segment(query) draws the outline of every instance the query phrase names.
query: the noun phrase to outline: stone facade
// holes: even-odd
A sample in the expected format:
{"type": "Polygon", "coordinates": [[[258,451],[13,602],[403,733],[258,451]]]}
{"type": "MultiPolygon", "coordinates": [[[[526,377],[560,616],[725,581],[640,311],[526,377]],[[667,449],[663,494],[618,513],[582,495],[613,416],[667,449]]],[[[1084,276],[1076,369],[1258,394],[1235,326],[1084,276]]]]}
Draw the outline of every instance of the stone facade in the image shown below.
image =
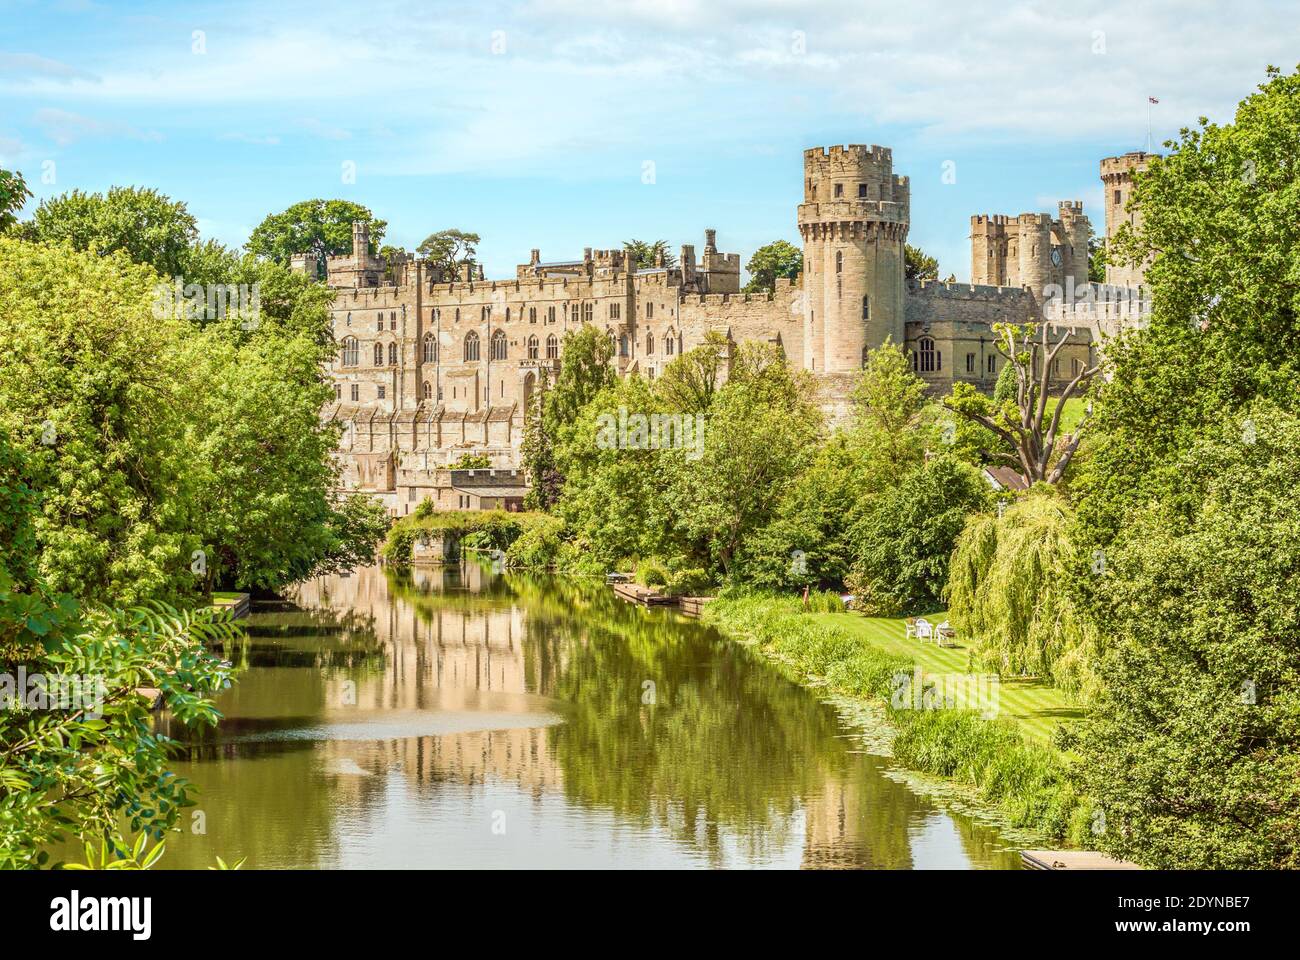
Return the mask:
{"type": "MultiPolygon", "coordinates": [[[[565,335],[590,323],[610,337],[619,374],[652,377],[714,330],[732,342],[759,341],[779,346],[793,365],[811,372],[820,384],[824,408],[833,418],[845,415],[850,389],[868,351],[890,338],[910,351],[915,371],[938,393],[962,381],[990,391],[1002,366],[991,324],[1044,318],[1076,328],[1076,339],[1060,356],[1052,380],[1061,386],[1094,357],[1105,312],[1080,307],[1075,296],[1056,297],[1052,286],[1086,290],[1089,224],[1079,201],[1062,202],[1056,219],[1047,214],[972,217],[972,285],[904,281],[904,248],[910,221],[909,178],[893,173],[891,150],[879,146],[847,145],[804,151],[804,196],[795,216],[804,244],[804,273],[795,281],[779,280],[771,293],[741,293],[741,257],[718,251],[715,231],[706,229],[702,255],[691,245],[681,246],[677,264],[640,267],[622,250],[585,250],[579,259],[545,262],[536,248],[508,279],[486,279],[477,264],[463,264],[451,275],[419,258],[385,261],[373,255],[366,224],[355,224],[352,253],[325,263],[326,282],[334,289],[333,328],[340,352],[330,369],[336,400],[324,413],[345,426],[339,454],[346,487],[374,492],[394,515],[405,515],[426,497],[451,510],[465,502],[450,480],[449,468],[465,453],[487,454],[495,470],[517,469],[527,401],[545,377],[558,373],[565,335]]],[[[293,257],[293,269],[315,274],[318,265],[305,255],[293,257]]],[[[1123,316],[1138,317],[1142,310],[1129,306],[1123,316]]]]}
{"type": "MultiPolygon", "coordinates": [[[[1146,170],[1153,156],[1141,150],[1114,157],[1106,158],[1101,161],[1101,178],[1105,188],[1105,210],[1106,236],[1108,241],[1114,237],[1120,226],[1126,223],[1136,229],[1141,227],[1140,212],[1127,209],[1132,195],[1133,174],[1146,170]]],[[[1108,285],[1124,288],[1137,288],[1143,284],[1145,266],[1121,266],[1108,264],[1106,270],[1106,281],[1108,285]]]]}

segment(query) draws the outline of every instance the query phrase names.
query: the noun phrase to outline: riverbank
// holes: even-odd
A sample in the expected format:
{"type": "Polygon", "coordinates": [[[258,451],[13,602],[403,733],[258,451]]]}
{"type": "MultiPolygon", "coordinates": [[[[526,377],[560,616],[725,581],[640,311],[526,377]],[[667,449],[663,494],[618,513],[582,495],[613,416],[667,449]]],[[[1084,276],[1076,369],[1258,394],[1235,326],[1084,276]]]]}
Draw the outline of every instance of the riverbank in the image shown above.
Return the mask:
{"type": "Polygon", "coordinates": [[[1087,846],[1093,805],[1074,788],[1069,772],[1070,756],[1051,745],[1054,727],[1078,714],[1059,694],[1042,685],[1021,683],[987,684],[970,674],[965,650],[924,646],[902,638],[901,621],[891,631],[889,622],[818,610],[805,613],[798,598],[740,592],[708,603],[702,618],[728,637],[751,646],[767,658],[786,666],[797,681],[851,699],[881,705],[894,732],[893,755],[900,764],[923,773],[943,777],[973,788],[981,800],[997,808],[1012,827],[1031,830],[1057,841],[1087,846]]]}

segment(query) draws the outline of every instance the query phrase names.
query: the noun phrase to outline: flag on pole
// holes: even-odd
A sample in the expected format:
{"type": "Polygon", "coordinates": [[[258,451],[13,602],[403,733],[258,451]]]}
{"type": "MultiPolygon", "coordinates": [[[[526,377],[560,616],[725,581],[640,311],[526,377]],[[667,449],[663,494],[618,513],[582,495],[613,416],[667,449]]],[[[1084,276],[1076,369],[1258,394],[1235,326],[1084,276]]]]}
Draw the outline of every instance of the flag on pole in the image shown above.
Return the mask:
{"type": "Polygon", "coordinates": [[[1160,101],[1156,98],[1152,97],[1148,97],[1149,103],[1154,104],[1158,104],[1159,102],[1160,101]]]}

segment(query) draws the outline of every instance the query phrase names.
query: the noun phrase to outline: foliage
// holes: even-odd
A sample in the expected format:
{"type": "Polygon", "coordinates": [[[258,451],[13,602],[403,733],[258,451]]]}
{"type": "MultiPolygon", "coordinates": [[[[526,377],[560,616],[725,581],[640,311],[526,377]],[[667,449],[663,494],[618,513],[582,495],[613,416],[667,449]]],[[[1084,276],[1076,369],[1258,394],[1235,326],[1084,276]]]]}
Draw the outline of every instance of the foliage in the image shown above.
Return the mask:
{"type": "Polygon", "coordinates": [[[1057,686],[1086,700],[1096,695],[1096,667],[1101,655],[1101,635],[1078,608],[1073,588],[1081,570],[1089,568],[1078,556],[1072,540],[1073,513],[1063,497],[1040,486],[1011,504],[1001,516],[989,513],[972,517],[958,540],[952,556],[945,598],[953,626],[970,642],[974,660],[1005,674],[1024,674],[1050,677],[1057,686]]]}
{"type": "Polygon", "coordinates": [[[658,240],[651,242],[640,240],[630,240],[624,242],[624,248],[639,268],[653,268],[661,261],[663,266],[670,268],[677,266],[676,258],[670,251],[669,245],[663,240],[658,240]]]}
{"type": "Polygon", "coordinates": [[[136,263],[149,265],[165,278],[184,275],[191,245],[197,238],[197,222],[182,202],[174,201],[155,190],[130,187],[113,187],[106,194],[88,193],[76,190],[42,201],[24,228],[25,239],[49,245],[70,245],[73,249],[105,255],[120,251],[136,263]]]}
{"type": "Polygon", "coordinates": [[[17,215],[32,194],[20,172],[0,169],[0,234],[7,232],[17,223],[17,215]]]}
{"type": "Polygon", "coordinates": [[[350,201],[313,199],[294,204],[281,213],[268,215],[251,233],[245,249],[251,254],[287,267],[293,255],[306,253],[314,256],[321,268],[329,256],[351,255],[353,244],[353,222],[360,221],[369,224],[369,241],[375,249],[381,244],[387,225],[386,221],[375,219],[368,208],[350,201]]]}
{"type": "Polygon", "coordinates": [[[450,469],[461,470],[478,470],[491,468],[491,458],[489,454],[483,453],[464,453],[450,467],[450,469]]]}
{"type": "Polygon", "coordinates": [[[854,531],[859,552],[846,585],[855,596],[855,608],[873,615],[894,615],[904,612],[924,612],[935,608],[947,579],[950,555],[968,517],[988,505],[988,487],[973,469],[950,456],[940,454],[906,476],[898,486],[888,491],[872,506],[854,531]]]}
{"type": "Polygon", "coordinates": [[[1143,508],[1106,553],[1106,574],[1098,593],[1098,616],[1114,639],[1102,669],[1102,692],[1079,736],[1082,783],[1097,799],[1105,819],[1101,848],[1152,867],[1216,869],[1295,868],[1300,865],[1300,652],[1294,639],[1300,635],[1300,492],[1294,482],[1300,467],[1300,417],[1259,401],[1242,417],[1229,418],[1189,449],[1177,464],[1188,490],[1143,508]]]}
{"type": "Polygon", "coordinates": [[[657,391],[670,409],[686,413],[702,413],[708,410],[726,375],[728,358],[733,345],[724,334],[710,329],[705,335],[700,345],[679,355],[666,365],[656,384],[657,391]]]}
{"type": "Polygon", "coordinates": [[[905,244],[905,280],[936,280],[938,276],[938,264],[937,259],[926,254],[923,250],[910,244],[905,244]]]}
{"type": "Polygon", "coordinates": [[[555,518],[543,513],[501,511],[436,511],[431,500],[424,500],[414,512],[392,524],[380,553],[384,562],[399,570],[409,567],[412,557],[412,547],[423,536],[442,536],[448,548],[446,555],[450,560],[459,557],[461,544],[473,537],[473,545],[480,549],[502,550],[509,558],[509,550],[525,533],[540,525],[555,535],[555,518]]]}
{"type": "Polygon", "coordinates": [[[447,229],[428,235],[417,247],[417,252],[428,259],[433,267],[441,269],[445,278],[453,278],[457,276],[462,264],[473,261],[481,237],[477,234],[454,229],[447,229]]]}
{"type": "Polygon", "coordinates": [[[1080,512],[1091,537],[1103,547],[1123,527],[1127,517],[1155,497],[1165,497],[1183,485],[1177,466],[1207,425],[1264,397],[1285,409],[1300,409],[1300,182],[1294,175],[1295,158],[1300,152],[1300,76],[1270,69],[1267,81],[1239,106],[1233,123],[1221,126],[1202,121],[1197,129],[1184,131],[1168,156],[1153,159],[1149,169],[1135,178],[1132,203],[1143,213],[1140,233],[1126,227],[1112,244],[1117,262],[1150,262],[1145,275],[1154,307],[1148,326],[1107,347],[1108,362],[1113,369],[1098,397],[1095,441],[1077,480],[1080,512]]]}
{"type": "Polygon", "coordinates": [[[775,289],[775,281],[779,278],[796,280],[803,268],[803,255],[800,249],[784,240],[778,240],[757,249],[745,266],[750,278],[743,290],[750,293],[771,292],[775,289]]]}

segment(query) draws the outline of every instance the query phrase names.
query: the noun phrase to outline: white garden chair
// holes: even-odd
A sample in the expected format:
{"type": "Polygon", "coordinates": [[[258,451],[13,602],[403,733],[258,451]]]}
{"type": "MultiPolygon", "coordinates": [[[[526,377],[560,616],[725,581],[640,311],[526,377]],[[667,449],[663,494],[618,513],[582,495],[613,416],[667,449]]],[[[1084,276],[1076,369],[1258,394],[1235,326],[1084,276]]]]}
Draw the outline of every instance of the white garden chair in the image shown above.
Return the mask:
{"type": "Polygon", "coordinates": [[[919,618],[916,622],[915,627],[916,636],[921,643],[934,638],[934,628],[927,619],[919,618]]]}

